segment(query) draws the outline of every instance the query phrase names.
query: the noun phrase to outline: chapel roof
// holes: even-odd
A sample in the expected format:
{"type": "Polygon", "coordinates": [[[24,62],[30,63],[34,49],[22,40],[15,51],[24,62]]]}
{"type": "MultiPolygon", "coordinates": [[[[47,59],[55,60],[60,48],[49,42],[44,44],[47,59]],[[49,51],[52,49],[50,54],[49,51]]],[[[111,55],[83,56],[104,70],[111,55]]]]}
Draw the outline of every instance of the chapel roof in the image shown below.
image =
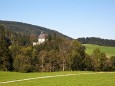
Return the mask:
{"type": "Polygon", "coordinates": [[[42,31],[38,38],[41,39],[45,39],[46,37],[46,33],[45,35],[42,31]]]}

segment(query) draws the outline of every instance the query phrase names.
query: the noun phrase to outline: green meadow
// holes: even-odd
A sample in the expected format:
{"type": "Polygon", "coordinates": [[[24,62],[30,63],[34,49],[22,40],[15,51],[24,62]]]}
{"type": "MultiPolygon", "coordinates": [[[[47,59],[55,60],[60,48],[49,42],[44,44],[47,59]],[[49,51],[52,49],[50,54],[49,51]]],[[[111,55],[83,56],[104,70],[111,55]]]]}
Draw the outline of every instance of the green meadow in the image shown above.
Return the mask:
{"type": "Polygon", "coordinates": [[[112,47],[102,46],[90,44],[84,44],[84,45],[86,48],[86,54],[87,52],[90,56],[91,55],[94,49],[99,48],[101,51],[102,52],[106,53],[107,57],[114,56],[115,56],[115,47],[112,47]]]}
{"type": "Polygon", "coordinates": [[[22,79],[33,78],[43,76],[51,76],[62,75],[71,74],[75,74],[77,75],[65,76],[53,77],[47,78],[43,78],[31,80],[16,82],[8,83],[4,83],[0,84],[0,86],[115,86],[115,72],[110,72],[112,73],[108,72],[101,73],[97,72],[92,72],[76,71],[78,72],[72,71],[68,71],[66,72],[53,72],[49,73],[51,72],[47,73],[25,73],[9,72],[0,72],[0,82],[4,82],[14,80],[18,80],[22,79]]]}

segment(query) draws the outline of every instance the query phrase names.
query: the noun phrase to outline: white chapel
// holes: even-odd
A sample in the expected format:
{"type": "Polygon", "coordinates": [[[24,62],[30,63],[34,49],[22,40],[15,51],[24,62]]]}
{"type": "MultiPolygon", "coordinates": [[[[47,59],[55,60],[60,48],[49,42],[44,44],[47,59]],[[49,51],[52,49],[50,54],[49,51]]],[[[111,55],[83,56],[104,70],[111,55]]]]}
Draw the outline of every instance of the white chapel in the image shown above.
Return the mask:
{"type": "Polygon", "coordinates": [[[43,43],[46,41],[46,33],[45,35],[42,31],[41,33],[38,37],[38,42],[33,42],[33,46],[42,44],[43,43]]]}

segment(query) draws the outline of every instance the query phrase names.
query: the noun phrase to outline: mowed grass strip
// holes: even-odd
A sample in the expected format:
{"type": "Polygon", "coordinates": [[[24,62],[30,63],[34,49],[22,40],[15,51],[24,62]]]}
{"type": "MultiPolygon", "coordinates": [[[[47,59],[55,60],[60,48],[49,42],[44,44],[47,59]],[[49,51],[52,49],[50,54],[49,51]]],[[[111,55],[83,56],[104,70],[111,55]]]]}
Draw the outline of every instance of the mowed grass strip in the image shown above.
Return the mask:
{"type": "MultiPolygon", "coordinates": [[[[18,73],[21,75],[19,76],[15,76],[15,78],[17,77],[19,78],[17,79],[22,78],[21,76],[22,76],[24,77],[23,78],[28,76],[28,77],[36,75],[43,76],[48,74],[49,75],[55,75],[66,74],[70,73],[68,74],[72,73],[70,74],[76,74],[75,76],[71,76],[65,77],[67,76],[59,77],[48,78],[38,79],[33,80],[18,82],[3,84],[0,85],[1,86],[115,86],[115,72],[111,73],[106,72],[104,73],[87,72],[73,72],[69,71],[71,72],[62,72],[46,73],[18,73]],[[96,74],[91,74],[91,73],[95,73],[96,74]]],[[[16,72],[12,73],[11,71],[11,75],[13,76],[17,73],[16,72]]],[[[4,77],[8,77],[5,75],[4,75],[4,77]]],[[[1,77],[1,72],[0,71],[0,75],[1,77]]],[[[8,75],[10,74],[8,71],[8,75]]],[[[7,80],[9,78],[6,78],[6,79],[7,80]]],[[[7,74],[7,72],[4,73],[7,74]]],[[[1,81],[1,78],[0,79],[1,81]]]]}
{"type": "Polygon", "coordinates": [[[94,49],[99,48],[101,51],[102,52],[106,53],[107,57],[114,56],[115,56],[115,47],[112,47],[102,46],[90,44],[83,44],[86,48],[86,54],[87,52],[90,56],[91,55],[94,49]]]}
{"type": "Polygon", "coordinates": [[[90,72],[82,71],[83,72],[79,71],[75,72],[77,71],[73,72],[75,71],[72,72],[70,71],[60,72],[47,72],[39,73],[41,72],[30,73],[26,73],[12,72],[2,72],[1,70],[0,75],[0,82],[7,81],[15,80],[24,79],[38,77],[47,76],[56,75],[60,75],[69,74],[73,73],[71,74],[75,73],[73,74],[84,73],[88,73],[90,72]]]}

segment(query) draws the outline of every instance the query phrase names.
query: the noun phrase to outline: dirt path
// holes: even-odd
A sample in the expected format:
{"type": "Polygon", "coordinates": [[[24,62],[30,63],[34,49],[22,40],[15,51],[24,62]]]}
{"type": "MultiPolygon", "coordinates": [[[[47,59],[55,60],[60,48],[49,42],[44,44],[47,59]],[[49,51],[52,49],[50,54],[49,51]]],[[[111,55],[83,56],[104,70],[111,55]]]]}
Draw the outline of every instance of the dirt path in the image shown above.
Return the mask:
{"type": "Polygon", "coordinates": [[[96,72],[92,73],[84,73],[72,74],[59,75],[48,76],[44,76],[32,78],[28,78],[24,79],[14,80],[8,81],[0,82],[0,84],[4,84],[16,82],[26,81],[31,80],[39,79],[50,78],[59,77],[70,76],[81,75],[92,74],[105,73],[115,73],[115,72],[96,72]]]}

